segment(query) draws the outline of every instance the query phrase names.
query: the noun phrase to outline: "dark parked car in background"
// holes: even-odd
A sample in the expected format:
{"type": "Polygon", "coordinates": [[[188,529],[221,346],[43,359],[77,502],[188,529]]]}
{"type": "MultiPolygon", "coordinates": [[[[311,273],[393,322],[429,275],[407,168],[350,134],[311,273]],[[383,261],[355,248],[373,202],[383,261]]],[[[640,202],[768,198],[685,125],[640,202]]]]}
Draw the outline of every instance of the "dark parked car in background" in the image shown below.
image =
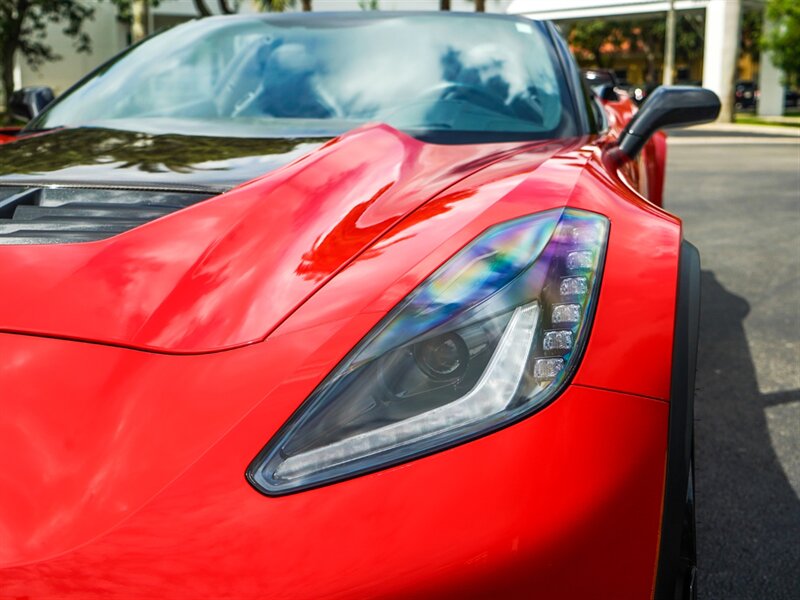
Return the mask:
{"type": "Polygon", "coordinates": [[[639,85],[629,83],[618,76],[614,70],[608,69],[582,69],[581,71],[585,81],[596,93],[604,87],[611,87],[617,91],[623,91],[637,104],[641,104],[647,96],[653,92],[658,86],[658,84],[647,83],[639,85]]]}
{"type": "MultiPolygon", "coordinates": [[[[755,110],[757,106],[760,96],[760,91],[757,85],[754,81],[737,81],[735,88],[735,108],[743,110],[755,110]]],[[[788,88],[784,88],[784,108],[797,108],[800,104],[800,93],[796,90],[788,88]]]]}
{"type": "Polygon", "coordinates": [[[785,91],[784,100],[784,104],[785,108],[797,108],[800,104],[800,93],[796,90],[787,88],[785,91]]]}
{"type": "Polygon", "coordinates": [[[590,86],[594,87],[597,86],[610,85],[614,87],[621,87],[623,83],[612,69],[582,69],[581,71],[584,78],[590,86]]]}
{"type": "Polygon", "coordinates": [[[758,96],[758,90],[754,81],[737,81],[735,85],[735,107],[738,109],[754,109],[756,105],[756,101],[758,96]]]}

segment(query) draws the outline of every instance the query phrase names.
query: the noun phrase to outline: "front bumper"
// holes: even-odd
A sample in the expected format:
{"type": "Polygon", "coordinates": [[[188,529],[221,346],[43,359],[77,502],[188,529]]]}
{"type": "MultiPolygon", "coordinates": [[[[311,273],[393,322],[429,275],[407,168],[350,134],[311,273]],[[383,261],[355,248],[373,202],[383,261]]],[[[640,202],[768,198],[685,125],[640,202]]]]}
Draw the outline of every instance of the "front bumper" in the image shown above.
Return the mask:
{"type": "Polygon", "coordinates": [[[248,393],[249,364],[262,366],[268,352],[281,352],[274,342],[231,353],[191,357],[168,357],[70,342],[0,335],[0,349],[27,348],[9,355],[31,376],[67,343],[73,350],[70,361],[49,362],[49,380],[33,386],[53,394],[22,398],[29,377],[16,380],[6,372],[7,389],[20,403],[0,423],[7,433],[16,427],[16,439],[41,440],[15,455],[2,452],[4,480],[0,503],[0,530],[4,531],[3,596],[41,598],[403,598],[637,598],[651,597],[656,567],[664,481],[669,405],[666,401],[573,385],[555,402],[531,418],[476,441],[381,472],[286,497],[265,498],[246,483],[244,469],[265,440],[265,423],[284,418],[275,412],[282,392],[293,397],[290,381],[262,400],[248,393]],[[228,389],[226,408],[206,414],[217,398],[228,389]],[[77,367],[93,370],[89,381],[74,376],[77,367]],[[120,424],[116,429],[101,427],[107,417],[120,424]],[[50,415],[42,415],[41,402],[51,402],[50,415]],[[57,481],[73,483],[60,491],[57,481]],[[97,405],[104,392],[108,402],[97,405]],[[27,493],[17,483],[28,482],[27,493]]]}

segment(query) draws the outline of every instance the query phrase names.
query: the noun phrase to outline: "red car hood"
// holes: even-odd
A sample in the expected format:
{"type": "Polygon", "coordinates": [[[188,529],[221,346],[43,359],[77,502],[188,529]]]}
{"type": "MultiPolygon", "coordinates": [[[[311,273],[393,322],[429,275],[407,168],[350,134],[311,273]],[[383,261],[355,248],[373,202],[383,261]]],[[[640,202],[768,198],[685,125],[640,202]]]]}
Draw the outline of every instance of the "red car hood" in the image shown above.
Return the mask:
{"type": "MultiPolygon", "coordinates": [[[[84,340],[171,353],[200,353],[235,347],[261,340],[311,294],[397,222],[448,187],[488,165],[532,146],[532,144],[433,145],[424,143],[383,125],[361,128],[332,141],[291,164],[222,195],[105,240],[78,244],[24,245],[0,246],[0,330],[84,340]]],[[[559,149],[552,143],[541,149],[539,164],[559,149]]]]}

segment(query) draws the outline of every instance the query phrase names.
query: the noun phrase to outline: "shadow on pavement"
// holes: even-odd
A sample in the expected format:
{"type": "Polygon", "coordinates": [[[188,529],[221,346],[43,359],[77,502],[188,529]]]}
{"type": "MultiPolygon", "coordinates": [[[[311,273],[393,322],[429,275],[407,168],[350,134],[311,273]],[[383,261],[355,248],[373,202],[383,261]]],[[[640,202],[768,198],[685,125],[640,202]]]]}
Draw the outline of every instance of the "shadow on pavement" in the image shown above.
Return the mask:
{"type": "Polygon", "coordinates": [[[800,502],[789,482],[773,449],[766,413],[771,407],[800,400],[800,390],[763,395],[759,392],[755,370],[743,325],[750,308],[746,300],[727,291],[710,271],[702,271],[702,301],[696,399],[696,474],[698,531],[699,591],[700,599],[800,599],[800,502]]]}

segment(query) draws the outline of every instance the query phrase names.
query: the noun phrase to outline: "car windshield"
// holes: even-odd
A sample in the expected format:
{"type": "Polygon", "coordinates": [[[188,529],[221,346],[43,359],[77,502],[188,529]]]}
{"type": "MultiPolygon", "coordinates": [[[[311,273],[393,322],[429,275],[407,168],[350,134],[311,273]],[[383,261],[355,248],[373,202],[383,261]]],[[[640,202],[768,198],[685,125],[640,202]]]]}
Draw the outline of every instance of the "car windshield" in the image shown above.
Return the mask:
{"type": "Polygon", "coordinates": [[[372,16],[349,15],[302,17],[286,15],[272,18],[238,17],[210,18],[181,25],[137,45],[86,78],[30,124],[27,131],[67,127],[93,126],[151,132],[256,137],[337,135],[364,123],[382,122],[417,136],[434,135],[457,142],[459,136],[522,139],[574,135],[575,124],[569,113],[564,84],[547,30],[541,23],[519,19],[493,17],[401,15],[372,16]]]}

